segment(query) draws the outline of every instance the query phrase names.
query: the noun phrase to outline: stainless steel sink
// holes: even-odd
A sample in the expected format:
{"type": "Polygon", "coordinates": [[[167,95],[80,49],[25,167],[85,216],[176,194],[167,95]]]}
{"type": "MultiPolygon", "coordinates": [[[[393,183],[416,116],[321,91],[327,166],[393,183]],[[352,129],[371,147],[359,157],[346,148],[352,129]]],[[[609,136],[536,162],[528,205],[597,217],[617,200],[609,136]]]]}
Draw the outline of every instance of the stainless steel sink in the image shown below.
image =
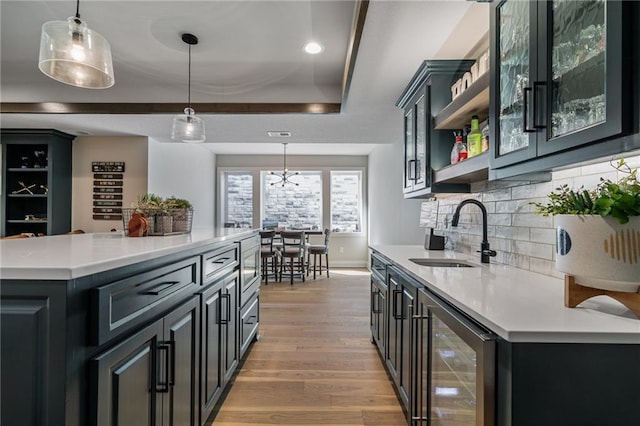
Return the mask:
{"type": "Polygon", "coordinates": [[[465,267],[463,268],[475,267],[476,265],[471,264],[461,260],[451,259],[442,259],[420,258],[410,258],[409,260],[414,263],[422,266],[433,267],[447,267],[454,268],[465,267]]]}

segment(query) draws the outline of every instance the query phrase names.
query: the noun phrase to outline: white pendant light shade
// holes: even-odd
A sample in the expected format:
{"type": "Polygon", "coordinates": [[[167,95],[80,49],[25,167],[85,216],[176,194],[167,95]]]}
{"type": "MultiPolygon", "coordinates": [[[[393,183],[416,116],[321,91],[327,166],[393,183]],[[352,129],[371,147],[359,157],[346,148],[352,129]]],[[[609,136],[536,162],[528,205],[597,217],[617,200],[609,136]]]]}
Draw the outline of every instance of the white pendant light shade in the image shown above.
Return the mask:
{"type": "Polygon", "coordinates": [[[63,83],[82,88],[103,89],[113,86],[115,81],[110,46],[107,40],[100,34],[88,28],[84,22],[77,17],[70,17],[65,21],[51,21],[43,24],[42,28],[39,58],[39,69],[48,76],[63,83]]]}
{"type": "Polygon", "coordinates": [[[171,139],[178,142],[193,143],[200,143],[205,141],[205,124],[203,120],[195,115],[195,112],[192,108],[188,107],[184,109],[184,115],[174,116],[171,139]]]}

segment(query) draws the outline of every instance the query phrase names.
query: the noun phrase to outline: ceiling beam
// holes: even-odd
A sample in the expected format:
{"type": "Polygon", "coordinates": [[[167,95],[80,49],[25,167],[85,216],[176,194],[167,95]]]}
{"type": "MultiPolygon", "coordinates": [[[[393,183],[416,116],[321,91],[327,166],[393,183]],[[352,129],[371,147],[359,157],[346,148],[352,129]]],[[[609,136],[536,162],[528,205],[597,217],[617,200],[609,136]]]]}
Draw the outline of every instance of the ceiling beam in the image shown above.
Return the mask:
{"type": "Polygon", "coordinates": [[[364,27],[369,4],[369,0],[358,0],[349,42],[347,46],[347,53],[342,85],[342,99],[341,103],[343,107],[346,103],[355,67],[357,56],[364,27]]]}
{"type": "MultiPolygon", "coordinates": [[[[0,113],[7,114],[13,113],[18,114],[180,114],[185,107],[185,103],[76,103],[54,102],[20,103],[4,102],[0,104],[0,113]]],[[[194,103],[191,105],[198,114],[285,114],[294,113],[317,114],[327,114],[340,113],[341,103],[194,103]]]]}

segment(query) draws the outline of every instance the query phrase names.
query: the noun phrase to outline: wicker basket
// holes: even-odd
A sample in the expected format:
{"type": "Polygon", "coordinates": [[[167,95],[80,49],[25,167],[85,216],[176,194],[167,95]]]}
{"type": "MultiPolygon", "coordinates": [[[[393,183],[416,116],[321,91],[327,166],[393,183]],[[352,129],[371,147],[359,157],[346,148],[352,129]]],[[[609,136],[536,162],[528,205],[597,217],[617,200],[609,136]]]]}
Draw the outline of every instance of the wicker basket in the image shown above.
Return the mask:
{"type": "Polygon", "coordinates": [[[193,210],[187,209],[171,209],[167,210],[155,209],[122,208],[122,215],[125,235],[128,235],[128,224],[134,212],[141,212],[147,219],[149,223],[148,236],[160,236],[184,234],[190,233],[192,228],[193,210]]]}

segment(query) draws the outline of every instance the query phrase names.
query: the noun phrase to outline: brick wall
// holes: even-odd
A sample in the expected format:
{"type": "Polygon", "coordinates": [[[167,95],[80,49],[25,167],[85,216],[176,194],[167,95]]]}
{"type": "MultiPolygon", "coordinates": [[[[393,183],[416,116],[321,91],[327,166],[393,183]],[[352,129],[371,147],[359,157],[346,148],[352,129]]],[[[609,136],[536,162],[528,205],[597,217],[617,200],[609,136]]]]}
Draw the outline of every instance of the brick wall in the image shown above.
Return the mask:
{"type": "Polygon", "coordinates": [[[252,174],[228,174],[226,177],[226,187],[227,201],[226,205],[227,211],[225,222],[236,223],[241,226],[249,227],[253,226],[253,202],[252,193],[253,191],[252,174]]]}
{"type": "MultiPolygon", "coordinates": [[[[436,234],[446,236],[446,248],[479,256],[478,250],[482,239],[482,218],[481,211],[477,206],[467,205],[462,208],[458,227],[451,227],[451,220],[457,204],[466,197],[481,200],[486,207],[488,215],[488,239],[492,248],[498,252],[493,261],[544,274],[561,277],[554,267],[555,257],[555,231],[553,217],[543,217],[534,213],[535,207],[530,203],[539,201],[546,202],[548,192],[565,183],[574,188],[584,187],[589,189],[595,187],[602,177],[617,181],[618,173],[607,160],[606,162],[577,167],[552,173],[552,181],[539,183],[529,182],[489,182],[472,185],[472,194],[448,194],[437,197],[439,202],[436,234]]],[[[640,156],[626,158],[627,163],[636,168],[640,167],[640,156]]]]}

